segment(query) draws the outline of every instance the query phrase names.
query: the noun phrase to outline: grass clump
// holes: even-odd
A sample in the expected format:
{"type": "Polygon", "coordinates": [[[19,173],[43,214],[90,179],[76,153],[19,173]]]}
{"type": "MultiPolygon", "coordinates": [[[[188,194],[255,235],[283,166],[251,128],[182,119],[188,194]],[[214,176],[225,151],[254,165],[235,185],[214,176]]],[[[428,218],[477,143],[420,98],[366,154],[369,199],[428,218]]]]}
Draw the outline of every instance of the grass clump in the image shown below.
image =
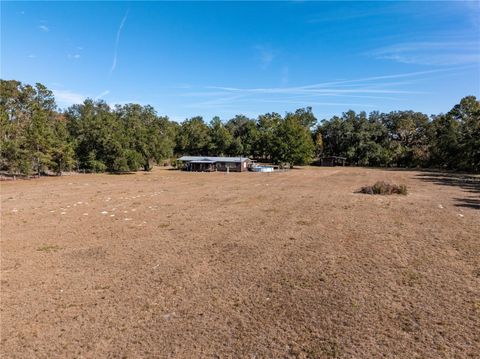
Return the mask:
{"type": "Polygon", "coordinates": [[[406,185],[401,185],[391,184],[383,181],[379,181],[372,186],[366,186],[361,188],[360,192],[367,194],[390,195],[394,194],[407,195],[408,191],[406,185]]]}
{"type": "Polygon", "coordinates": [[[60,247],[56,245],[46,245],[46,244],[42,246],[38,248],[37,247],[37,251],[44,252],[55,252],[60,249],[60,247]]]}

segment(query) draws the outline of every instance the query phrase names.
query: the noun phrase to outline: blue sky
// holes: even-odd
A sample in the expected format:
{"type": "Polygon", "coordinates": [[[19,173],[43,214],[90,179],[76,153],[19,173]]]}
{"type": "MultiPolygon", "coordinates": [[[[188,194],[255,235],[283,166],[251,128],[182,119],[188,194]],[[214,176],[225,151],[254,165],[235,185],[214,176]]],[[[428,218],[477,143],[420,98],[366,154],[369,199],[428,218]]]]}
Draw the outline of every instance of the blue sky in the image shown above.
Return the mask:
{"type": "Polygon", "coordinates": [[[28,83],[41,82],[54,91],[59,106],[64,108],[87,97],[101,99],[110,104],[135,102],[154,106],[158,112],[178,121],[201,114],[208,122],[215,114],[226,120],[240,113],[253,117],[266,112],[284,112],[311,105],[319,120],[352,109],[358,111],[386,111],[412,109],[430,114],[447,111],[465,95],[480,96],[480,2],[192,2],[7,2],[1,1],[1,78],[18,80],[28,83]]]}

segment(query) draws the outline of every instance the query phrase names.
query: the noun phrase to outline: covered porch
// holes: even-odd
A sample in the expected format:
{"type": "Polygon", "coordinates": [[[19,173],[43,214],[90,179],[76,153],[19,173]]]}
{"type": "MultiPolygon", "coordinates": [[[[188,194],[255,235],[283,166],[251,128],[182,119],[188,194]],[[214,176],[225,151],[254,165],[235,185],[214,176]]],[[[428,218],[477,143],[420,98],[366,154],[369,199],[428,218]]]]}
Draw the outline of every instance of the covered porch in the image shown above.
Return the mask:
{"type": "Polygon", "coordinates": [[[216,171],[216,161],[200,160],[196,160],[198,161],[192,161],[187,164],[187,171],[206,172],[212,172],[216,171]]]}

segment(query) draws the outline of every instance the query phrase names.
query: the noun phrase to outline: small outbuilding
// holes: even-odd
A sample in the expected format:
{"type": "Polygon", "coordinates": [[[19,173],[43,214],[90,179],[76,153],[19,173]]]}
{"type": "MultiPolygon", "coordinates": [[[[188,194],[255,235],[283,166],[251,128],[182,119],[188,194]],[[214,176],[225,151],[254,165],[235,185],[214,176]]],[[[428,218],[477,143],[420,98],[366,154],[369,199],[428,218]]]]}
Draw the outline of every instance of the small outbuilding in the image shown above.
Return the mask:
{"type": "Polygon", "coordinates": [[[232,172],[240,172],[247,171],[251,161],[248,157],[223,157],[201,156],[181,156],[177,161],[177,167],[183,170],[201,172],[213,172],[217,171],[232,172]]]}
{"type": "Polygon", "coordinates": [[[347,159],[346,157],[334,156],[323,156],[325,157],[321,157],[319,161],[320,166],[345,166],[346,160],[347,159]]]}

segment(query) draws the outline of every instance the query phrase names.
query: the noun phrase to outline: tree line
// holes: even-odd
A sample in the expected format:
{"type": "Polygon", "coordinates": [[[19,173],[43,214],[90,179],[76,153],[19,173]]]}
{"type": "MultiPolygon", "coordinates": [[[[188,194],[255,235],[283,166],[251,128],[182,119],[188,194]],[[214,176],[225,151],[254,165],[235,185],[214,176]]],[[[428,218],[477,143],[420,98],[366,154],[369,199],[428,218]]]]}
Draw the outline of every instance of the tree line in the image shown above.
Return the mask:
{"type": "Polygon", "coordinates": [[[357,113],[352,111],[318,122],[309,106],[283,115],[274,112],[261,115],[254,119],[239,114],[226,122],[215,116],[208,124],[202,117],[194,117],[179,123],[158,115],[153,107],[136,104],[109,106],[103,101],[86,100],[61,111],[57,108],[53,92],[37,82],[34,86],[11,80],[0,80],[0,172],[23,175],[53,173],[60,174],[65,171],[114,172],[149,170],[154,164],[160,164],[182,155],[247,156],[261,161],[296,165],[309,164],[322,156],[346,156],[348,165],[392,167],[435,167],[455,170],[480,171],[480,102],[473,96],[465,97],[447,113],[432,116],[412,111],[357,113]]]}

